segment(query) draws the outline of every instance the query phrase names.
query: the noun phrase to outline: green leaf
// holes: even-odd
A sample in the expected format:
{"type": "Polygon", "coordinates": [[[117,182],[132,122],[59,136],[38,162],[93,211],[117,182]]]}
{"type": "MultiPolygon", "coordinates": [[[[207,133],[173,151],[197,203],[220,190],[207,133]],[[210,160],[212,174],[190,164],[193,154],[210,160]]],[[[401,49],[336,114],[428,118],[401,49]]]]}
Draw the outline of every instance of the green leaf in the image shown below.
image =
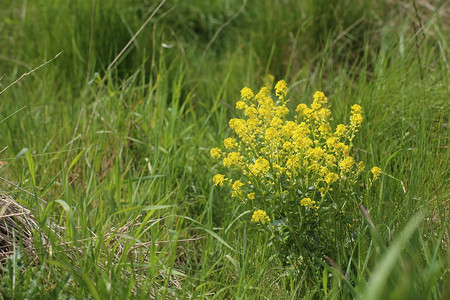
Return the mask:
{"type": "Polygon", "coordinates": [[[31,153],[28,149],[25,154],[27,162],[31,177],[32,177],[33,187],[36,188],[35,170],[35,166],[34,161],[31,153]]]}
{"type": "Polygon", "coordinates": [[[62,206],[66,213],[66,217],[68,226],[66,227],[71,228],[71,231],[69,231],[69,234],[74,241],[75,245],[76,245],[78,240],[77,238],[77,234],[75,221],[73,216],[73,212],[69,205],[63,200],[58,199],[53,202],[60,204],[62,206]]]}
{"type": "Polygon", "coordinates": [[[72,168],[78,161],[85,152],[86,149],[84,149],[74,158],[69,166],[67,173],[69,173],[72,168]]]}

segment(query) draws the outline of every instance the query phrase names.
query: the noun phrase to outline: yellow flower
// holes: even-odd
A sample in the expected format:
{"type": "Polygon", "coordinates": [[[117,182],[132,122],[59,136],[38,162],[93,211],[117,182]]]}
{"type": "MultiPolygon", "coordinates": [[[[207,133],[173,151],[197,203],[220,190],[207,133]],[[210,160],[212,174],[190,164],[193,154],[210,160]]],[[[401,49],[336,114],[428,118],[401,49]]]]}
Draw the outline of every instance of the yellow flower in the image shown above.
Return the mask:
{"type": "Polygon", "coordinates": [[[236,180],[231,186],[233,190],[231,196],[232,197],[237,197],[240,193],[240,189],[243,185],[243,184],[240,180],[236,180]]]}
{"type": "Polygon", "coordinates": [[[211,149],[210,150],[210,156],[213,158],[217,159],[221,157],[222,153],[222,151],[218,148],[213,148],[211,149]]]}
{"type": "Polygon", "coordinates": [[[255,107],[251,106],[247,107],[244,111],[244,114],[249,117],[251,118],[255,118],[257,115],[258,111],[255,107]]]}
{"type": "Polygon", "coordinates": [[[345,125],[341,124],[337,125],[335,134],[338,136],[345,136],[345,135],[347,131],[347,129],[345,125]]]}
{"type": "Polygon", "coordinates": [[[244,185],[240,180],[236,180],[232,185],[232,189],[235,191],[240,191],[240,188],[244,185]]]}
{"type": "Polygon", "coordinates": [[[298,168],[299,164],[299,158],[295,156],[292,156],[288,158],[286,162],[286,167],[291,170],[294,170],[298,168]]]}
{"type": "Polygon", "coordinates": [[[339,166],[342,171],[345,172],[349,172],[352,167],[353,166],[355,162],[353,158],[349,156],[347,158],[346,156],[343,160],[339,162],[339,166]]]}
{"type": "Polygon", "coordinates": [[[349,150],[350,150],[349,146],[344,144],[345,143],[340,142],[335,145],[335,149],[341,152],[342,154],[347,156],[349,154],[349,150]]]}
{"type": "Polygon", "coordinates": [[[283,174],[283,173],[285,170],[285,168],[278,164],[274,163],[273,166],[274,172],[275,170],[278,175],[283,174]]]}
{"type": "Polygon", "coordinates": [[[224,140],[224,144],[225,148],[230,149],[234,148],[235,144],[236,144],[236,140],[235,139],[230,137],[231,138],[227,138],[224,140]]]}
{"type": "Polygon", "coordinates": [[[293,135],[294,138],[303,137],[304,137],[311,132],[310,131],[307,124],[304,122],[302,122],[294,128],[293,135]]]}
{"type": "Polygon", "coordinates": [[[324,104],[327,103],[327,98],[324,94],[323,92],[317,91],[316,91],[313,96],[314,100],[314,102],[316,102],[320,104],[324,104]]]}
{"type": "Polygon", "coordinates": [[[236,104],[236,108],[239,109],[244,109],[246,106],[245,102],[241,101],[238,101],[236,104]]]}
{"type": "Polygon", "coordinates": [[[325,157],[326,162],[328,166],[335,166],[336,157],[334,155],[330,154],[326,154],[325,157]]]}
{"type": "Polygon", "coordinates": [[[270,119],[273,115],[272,109],[269,107],[265,105],[261,105],[258,109],[258,116],[261,120],[265,120],[270,119]]]}
{"type": "Polygon", "coordinates": [[[286,141],[283,145],[283,148],[288,151],[292,149],[293,148],[293,144],[292,143],[288,141],[287,143],[286,141]]]}
{"type": "Polygon", "coordinates": [[[326,119],[331,116],[331,111],[329,109],[325,108],[320,108],[322,109],[319,109],[317,113],[317,118],[318,116],[319,120],[327,121],[326,119]]]}
{"type": "Polygon", "coordinates": [[[315,147],[317,148],[312,148],[308,149],[307,154],[308,156],[314,160],[320,160],[325,153],[323,149],[320,147],[315,147]]]}
{"type": "Polygon", "coordinates": [[[351,107],[352,113],[353,114],[362,114],[362,107],[360,105],[356,104],[355,104],[351,107]]]}
{"type": "Polygon", "coordinates": [[[241,157],[239,152],[230,152],[227,156],[223,161],[223,165],[226,167],[230,167],[234,165],[240,165],[241,161],[241,157]]]}
{"type": "Polygon", "coordinates": [[[371,169],[371,173],[373,174],[373,180],[377,180],[379,177],[381,173],[381,169],[378,167],[376,166],[371,169]]]}
{"type": "Polygon", "coordinates": [[[260,174],[258,173],[267,174],[270,168],[270,164],[269,163],[266,159],[262,158],[258,158],[255,162],[254,164],[249,166],[250,171],[255,175],[256,175],[260,174]]]}
{"type": "Polygon", "coordinates": [[[320,168],[320,165],[317,163],[312,163],[308,166],[308,170],[315,172],[318,172],[320,168]]]}
{"type": "Polygon", "coordinates": [[[223,186],[224,182],[228,181],[227,180],[224,175],[220,174],[218,174],[213,177],[213,181],[216,186],[219,185],[219,186],[223,186]]]}
{"type": "Polygon", "coordinates": [[[254,95],[251,89],[247,87],[244,87],[241,91],[241,98],[244,100],[249,100],[253,98],[254,96],[254,95]]]}
{"type": "Polygon", "coordinates": [[[245,135],[248,131],[247,124],[246,126],[246,121],[241,119],[235,119],[237,118],[229,120],[229,125],[231,129],[232,129],[241,137],[245,136],[245,135]]]}
{"type": "Polygon", "coordinates": [[[321,167],[319,173],[320,176],[324,177],[329,173],[330,173],[329,169],[326,167],[321,167]]]}
{"type": "Polygon", "coordinates": [[[312,109],[317,111],[318,110],[323,106],[321,104],[316,102],[315,100],[311,105],[311,107],[312,109]]]}
{"type": "Polygon", "coordinates": [[[300,149],[304,149],[310,147],[313,143],[313,142],[310,138],[306,137],[301,137],[299,138],[295,138],[293,141],[296,148],[300,149]]]}
{"type": "Polygon", "coordinates": [[[248,195],[247,193],[247,198],[251,200],[254,200],[255,198],[255,193],[249,193],[248,195]]]}
{"type": "Polygon", "coordinates": [[[279,117],[283,117],[289,113],[289,109],[285,106],[279,106],[275,107],[275,114],[279,117]]]}
{"type": "Polygon", "coordinates": [[[301,205],[306,207],[310,207],[314,205],[313,204],[317,203],[309,198],[303,198],[300,202],[301,205]]]}
{"type": "Polygon", "coordinates": [[[283,125],[282,126],[281,131],[284,136],[289,137],[291,136],[293,131],[297,128],[298,125],[294,122],[292,121],[288,121],[283,125]]]}
{"type": "Polygon", "coordinates": [[[325,177],[325,181],[329,184],[333,183],[339,179],[339,176],[336,174],[332,172],[328,173],[325,177]]]}
{"type": "Polygon", "coordinates": [[[278,132],[275,128],[271,127],[269,127],[265,132],[265,138],[267,142],[275,140],[279,137],[279,133],[278,132]]]}
{"type": "Polygon", "coordinates": [[[267,223],[265,222],[270,222],[270,219],[265,211],[261,210],[258,210],[254,212],[252,216],[251,222],[260,222],[263,224],[267,223]]]}
{"type": "Polygon", "coordinates": [[[270,125],[270,126],[275,127],[276,127],[280,126],[283,122],[280,118],[276,117],[274,117],[271,122],[270,125]]]}
{"type": "Polygon", "coordinates": [[[268,88],[266,87],[262,87],[264,88],[261,88],[257,95],[254,97],[259,101],[257,102],[263,101],[263,99],[267,98],[270,94],[270,92],[268,88]]]}
{"type": "Polygon", "coordinates": [[[320,124],[319,131],[323,134],[331,132],[331,126],[328,124],[322,124],[321,126],[320,124]]]}
{"type": "Polygon", "coordinates": [[[336,148],[336,147],[338,143],[338,138],[336,137],[331,137],[326,140],[326,143],[329,149],[333,149],[336,148]]]}
{"type": "Polygon", "coordinates": [[[281,99],[286,95],[288,89],[287,86],[286,82],[284,80],[279,80],[275,86],[276,95],[281,99]]]}
{"type": "Polygon", "coordinates": [[[300,104],[296,107],[296,112],[297,112],[301,115],[303,115],[304,111],[309,108],[307,106],[307,105],[302,103],[300,104]]]}
{"type": "Polygon", "coordinates": [[[360,114],[356,113],[356,114],[351,115],[350,120],[351,124],[355,127],[359,127],[362,124],[363,120],[363,116],[360,114]]]}
{"type": "Polygon", "coordinates": [[[303,111],[300,115],[305,117],[308,118],[314,118],[314,114],[313,116],[314,110],[312,109],[307,107],[307,108],[303,110],[303,111]]]}

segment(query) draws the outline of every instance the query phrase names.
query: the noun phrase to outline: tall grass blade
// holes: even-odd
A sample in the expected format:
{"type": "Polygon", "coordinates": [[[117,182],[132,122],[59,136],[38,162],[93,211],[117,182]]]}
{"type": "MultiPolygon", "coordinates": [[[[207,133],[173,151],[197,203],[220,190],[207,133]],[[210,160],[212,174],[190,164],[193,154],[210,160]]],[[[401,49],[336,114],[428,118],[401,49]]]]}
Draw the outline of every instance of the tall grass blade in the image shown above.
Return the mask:
{"type": "Polygon", "coordinates": [[[388,281],[392,271],[395,267],[401,255],[402,251],[413,234],[414,234],[421,223],[425,215],[425,211],[423,210],[414,215],[390,247],[389,247],[376,267],[370,278],[366,289],[362,295],[361,299],[374,300],[380,299],[381,296],[385,291],[386,282],[388,281]]]}

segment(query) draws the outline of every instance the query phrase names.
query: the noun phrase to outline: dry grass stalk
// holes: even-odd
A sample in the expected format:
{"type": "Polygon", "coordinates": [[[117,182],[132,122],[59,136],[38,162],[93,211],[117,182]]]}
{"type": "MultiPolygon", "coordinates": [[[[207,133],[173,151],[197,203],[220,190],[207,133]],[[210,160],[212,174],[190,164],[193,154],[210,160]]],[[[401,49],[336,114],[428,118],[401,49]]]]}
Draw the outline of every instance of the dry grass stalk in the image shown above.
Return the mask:
{"type": "MultiPolygon", "coordinates": [[[[14,249],[17,245],[21,245],[24,249],[26,253],[35,257],[36,255],[33,239],[33,232],[36,230],[40,230],[38,225],[31,211],[18,203],[11,197],[5,194],[0,194],[0,262],[3,263],[5,259],[14,253],[14,249]]],[[[41,230],[41,235],[44,244],[47,244],[47,238],[41,230]]]]}

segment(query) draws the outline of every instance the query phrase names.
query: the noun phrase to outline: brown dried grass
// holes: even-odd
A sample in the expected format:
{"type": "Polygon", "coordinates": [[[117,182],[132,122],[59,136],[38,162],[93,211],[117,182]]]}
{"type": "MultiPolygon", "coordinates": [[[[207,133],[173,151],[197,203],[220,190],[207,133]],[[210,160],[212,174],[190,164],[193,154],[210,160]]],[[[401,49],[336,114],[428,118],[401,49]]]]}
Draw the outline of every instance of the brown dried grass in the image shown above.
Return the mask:
{"type": "Polygon", "coordinates": [[[3,263],[5,259],[13,254],[16,246],[21,245],[27,254],[32,255],[35,259],[36,255],[33,239],[33,232],[40,231],[41,236],[45,245],[48,240],[44,233],[40,230],[36,220],[31,211],[20,204],[11,197],[5,194],[0,194],[0,263],[3,263]]]}

